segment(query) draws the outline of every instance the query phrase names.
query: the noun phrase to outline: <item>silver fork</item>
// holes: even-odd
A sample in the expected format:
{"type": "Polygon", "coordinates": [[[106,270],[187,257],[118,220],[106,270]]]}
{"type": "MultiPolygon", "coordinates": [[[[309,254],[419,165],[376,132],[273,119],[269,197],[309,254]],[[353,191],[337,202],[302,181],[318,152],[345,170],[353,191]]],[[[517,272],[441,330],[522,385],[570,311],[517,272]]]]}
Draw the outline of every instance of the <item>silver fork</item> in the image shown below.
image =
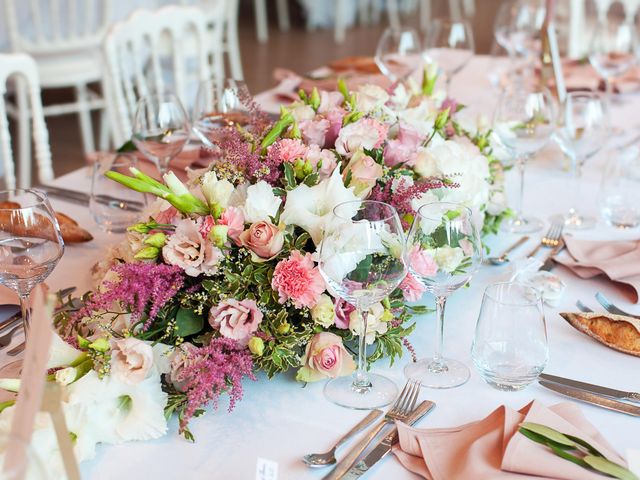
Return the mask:
{"type": "Polygon", "coordinates": [[[352,466],[356,461],[360,455],[376,437],[383,428],[397,420],[405,422],[415,407],[421,384],[419,380],[409,379],[398,397],[383,419],[360,440],[352,449],[336,466],[323,480],[336,480],[341,478],[352,466]]]}
{"type": "Polygon", "coordinates": [[[640,319],[640,316],[628,313],[622,310],[615,305],[610,302],[601,292],[597,292],[595,296],[598,301],[602,306],[607,311],[612,314],[626,316],[638,319],[640,319]]]}
{"type": "Polygon", "coordinates": [[[560,243],[564,225],[561,223],[553,223],[550,227],[546,234],[542,237],[540,242],[532,252],[527,255],[528,258],[535,256],[539,250],[543,247],[548,248],[553,248],[557,247],[560,243]]]}
{"type": "Polygon", "coordinates": [[[582,312],[587,313],[593,313],[593,310],[588,307],[579,300],[577,300],[576,303],[577,308],[582,312]]]}
{"type": "Polygon", "coordinates": [[[13,336],[16,332],[18,330],[24,326],[21,323],[16,326],[12,328],[9,332],[1,336],[0,337],[0,348],[4,348],[10,345],[13,336]]]}

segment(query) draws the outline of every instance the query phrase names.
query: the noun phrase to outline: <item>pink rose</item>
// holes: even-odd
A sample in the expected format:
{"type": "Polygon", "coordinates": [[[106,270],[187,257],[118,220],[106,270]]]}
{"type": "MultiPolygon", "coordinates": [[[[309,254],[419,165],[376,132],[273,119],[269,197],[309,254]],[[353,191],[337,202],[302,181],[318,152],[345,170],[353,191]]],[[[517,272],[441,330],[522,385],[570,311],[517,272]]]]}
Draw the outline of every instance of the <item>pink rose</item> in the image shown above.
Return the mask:
{"type": "Polygon", "coordinates": [[[239,244],[250,250],[254,261],[264,261],[273,258],[282,250],[284,243],[284,233],[268,221],[261,221],[251,225],[251,227],[240,234],[238,238],[239,244]],[[254,255],[259,257],[255,259],[254,255]]]}
{"type": "Polygon", "coordinates": [[[399,286],[403,293],[403,297],[405,301],[414,302],[418,301],[422,296],[426,290],[423,284],[417,280],[414,276],[408,273],[402,282],[399,286]]]}
{"type": "Polygon", "coordinates": [[[423,136],[415,129],[409,126],[401,124],[399,130],[397,138],[389,141],[385,147],[384,154],[384,159],[387,166],[392,167],[408,161],[412,154],[417,148],[423,140],[423,136]]]}
{"type": "Polygon", "coordinates": [[[350,321],[350,316],[353,311],[355,311],[355,307],[347,302],[341,298],[337,298],[334,305],[335,313],[335,324],[337,328],[344,329],[349,329],[350,321]]]}
{"type": "Polygon", "coordinates": [[[164,260],[169,264],[178,266],[184,270],[187,275],[196,277],[201,274],[211,274],[216,272],[218,263],[223,256],[221,251],[217,248],[208,240],[203,237],[200,231],[202,220],[194,221],[190,219],[183,219],[176,223],[176,230],[169,238],[162,251],[164,260]]]}
{"type": "Polygon", "coordinates": [[[323,147],[325,143],[325,137],[330,127],[330,122],[326,119],[307,120],[299,122],[300,133],[301,132],[303,140],[308,144],[323,147]]]}
{"type": "Polygon", "coordinates": [[[346,179],[350,172],[351,181],[349,185],[354,187],[354,193],[363,199],[371,192],[377,181],[383,175],[383,169],[381,165],[374,161],[374,159],[359,150],[352,157],[346,167],[343,176],[346,179]]]}
{"type": "Polygon", "coordinates": [[[150,345],[142,341],[132,337],[112,341],[111,360],[111,374],[118,378],[122,382],[130,385],[134,385],[141,382],[145,379],[153,364],[153,351],[150,345]]]}
{"type": "Polygon", "coordinates": [[[314,335],[306,347],[304,356],[302,360],[302,366],[297,373],[296,378],[299,381],[309,382],[348,375],[352,373],[355,369],[355,363],[344,347],[340,337],[330,332],[322,332],[314,335]]]}
{"type": "Polygon", "coordinates": [[[241,301],[231,298],[222,302],[210,310],[208,318],[209,323],[214,329],[219,330],[222,336],[236,340],[245,347],[263,319],[263,314],[258,308],[256,302],[250,299],[246,299],[241,301]]]}
{"type": "Polygon", "coordinates": [[[178,380],[182,377],[182,373],[185,367],[189,366],[192,362],[191,357],[199,348],[188,342],[184,342],[173,351],[170,357],[170,369],[171,367],[169,378],[171,382],[178,391],[183,391],[186,381],[178,380]]]}
{"type": "Polygon", "coordinates": [[[319,175],[319,179],[322,180],[330,177],[337,165],[337,160],[335,155],[330,149],[322,149],[316,145],[311,145],[308,152],[307,159],[317,171],[319,175]],[[319,163],[320,167],[318,168],[319,163]]]}
{"type": "Polygon", "coordinates": [[[438,267],[437,263],[433,257],[426,251],[421,249],[416,245],[411,248],[408,255],[408,262],[411,270],[420,276],[427,277],[435,275],[437,273],[438,267]]]}
{"type": "Polygon", "coordinates": [[[218,220],[218,225],[226,225],[228,228],[227,236],[235,241],[237,240],[239,235],[243,232],[245,219],[244,220],[244,215],[241,209],[236,207],[227,207],[218,220]]]}
{"type": "Polygon", "coordinates": [[[365,117],[353,123],[351,123],[341,129],[335,144],[336,151],[341,155],[350,156],[359,149],[372,149],[380,147],[386,138],[389,127],[381,123],[374,119],[365,117]]]}
{"type": "Polygon", "coordinates": [[[325,289],[324,281],[317,267],[315,267],[311,254],[307,252],[304,257],[299,251],[293,250],[288,259],[282,260],[276,265],[272,280],[272,288],[278,292],[279,296],[279,302],[282,304],[290,299],[298,309],[304,307],[311,308],[314,306],[325,289]]]}

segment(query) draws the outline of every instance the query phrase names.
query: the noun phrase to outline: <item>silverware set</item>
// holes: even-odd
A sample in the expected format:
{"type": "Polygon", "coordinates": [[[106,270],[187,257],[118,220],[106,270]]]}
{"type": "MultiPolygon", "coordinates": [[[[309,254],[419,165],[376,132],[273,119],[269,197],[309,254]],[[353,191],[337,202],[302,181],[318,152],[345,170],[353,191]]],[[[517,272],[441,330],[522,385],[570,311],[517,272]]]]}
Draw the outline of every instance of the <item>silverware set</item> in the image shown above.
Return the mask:
{"type": "MultiPolygon", "coordinates": [[[[563,223],[552,223],[548,231],[543,236],[538,244],[526,257],[532,258],[543,248],[548,249],[552,249],[540,270],[547,271],[551,270],[555,265],[554,256],[564,248],[564,243],[562,236],[564,225],[563,223]]],[[[490,264],[498,266],[508,263],[510,260],[508,255],[513,251],[525,243],[529,240],[529,236],[523,236],[499,255],[494,257],[490,257],[487,259],[490,264]]]]}
{"type": "Polygon", "coordinates": [[[401,421],[410,425],[418,421],[436,405],[432,402],[424,401],[416,406],[420,388],[420,382],[416,380],[409,380],[394,403],[379,422],[366,433],[338,463],[335,457],[336,449],[353,436],[362,431],[383,414],[380,410],[373,410],[368,415],[337,441],[335,445],[326,453],[311,454],[303,456],[303,460],[309,467],[323,467],[335,465],[334,469],[322,478],[336,480],[355,479],[360,477],[388,453],[397,441],[397,431],[394,425],[395,421],[401,421]]]}
{"type": "MultiPolygon", "coordinates": [[[[91,199],[91,195],[87,193],[50,185],[41,185],[40,189],[46,191],[49,196],[53,196],[65,200],[85,206],[89,205],[91,199]]],[[[109,195],[101,194],[99,195],[94,195],[94,200],[102,204],[122,203],[124,202],[127,204],[128,210],[137,211],[142,211],[145,205],[141,202],[133,200],[123,200],[109,195]]]]}
{"type": "MultiPolygon", "coordinates": [[[[595,297],[600,304],[605,310],[611,314],[625,316],[637,319],[640,319],[640,315],[631,314],[621,309],[611,302],[608,299],[605,295],[598,291],[595,296],[595,297]]],[[[588,313],[592,313],[595,311],[589,307],[579,300],[576,301],[576,306],[581,312],[588,313]]]]}

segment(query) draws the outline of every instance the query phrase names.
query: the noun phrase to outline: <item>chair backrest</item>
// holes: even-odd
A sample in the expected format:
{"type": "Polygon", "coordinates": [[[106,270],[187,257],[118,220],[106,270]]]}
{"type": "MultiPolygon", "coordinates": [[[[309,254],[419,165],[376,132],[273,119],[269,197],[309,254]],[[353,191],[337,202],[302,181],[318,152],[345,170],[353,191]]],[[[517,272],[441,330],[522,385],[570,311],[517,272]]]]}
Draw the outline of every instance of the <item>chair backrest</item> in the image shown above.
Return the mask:
{"type": "Polygon", "coordinates": [[[46,183],[52,180],[54,176],[52,167],[48,133],[44,119],[41,100],[38,72],[35,60],[26,54],[0,54],[0,152],[4,166],[5,183],[8,189],[16,188],[15,165],[13,158],[11,140],[9,129],[5,97],[7,81],[10,76],[18,75],[22,77],[19,81],[26,81],[27,85],[26,91],[31,104],[32,126],[40,183],[46,183]]]}
{"type": "Polygon", "coordinates": [[[199,7],[167,6],[155,11],[137,10],[126,19],[114,25],[108,32],[105,39],[104,48],[108,76],[107,105],[115,145],[120,145],[132,136],[132,120],[138,99],[148,94],[169,91],[175,92],[187,109],[193,103],[198,83],[212,77],[222,80],[220,49],[222,30],[218,29],[217,39],[207,33],[207,18],[199,7]]]}
{"type": "Polygon", "coordinates": [[[6,22],[12,50],[16,52],[25,52],[33,55],[76,51],[99,47],[110,22],[111,16],[111,0],[3,0],[5,7],[6,22]]]}

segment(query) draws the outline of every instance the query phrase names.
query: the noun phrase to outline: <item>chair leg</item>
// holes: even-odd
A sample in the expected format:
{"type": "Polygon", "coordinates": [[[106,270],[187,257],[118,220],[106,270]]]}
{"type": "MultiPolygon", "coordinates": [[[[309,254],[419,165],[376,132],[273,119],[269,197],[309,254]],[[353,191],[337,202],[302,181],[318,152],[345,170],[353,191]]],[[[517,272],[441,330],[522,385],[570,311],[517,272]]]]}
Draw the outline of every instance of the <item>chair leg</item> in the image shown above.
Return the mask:
{"type": "Polygon", "coordinates": [[[346,8],[347,10],[346,0],[336,0],[335,25],[334,39],[336,43],[341,43],[345,40],[346,26],[346,8]]]}
{"type": "Polygon", "coordinates": [[[31,154],[32,150],[31,139],[31,126],[30,119],[31,113],[28,98],[28,91],[26,82],[24,78],[18,77],[15,82],[16,90],[16,103],[18,111],[18,119],[17,123],[18,131],[19,172],[18,183],[19,188],[29,188],[31,185],[31,173],[32,167],[31,154]]]}
{"type": "Polygon", "coordinates": [[[257,37],[259,42],[262,43],[268,41],[268,25],[266,5],[266,0],[254,0],[254,7],[256,19],[256,23],[257,37]]]}
{"type": "Polygon", "coordinates": [[[387,10],[389,21],[389,26],[395,30],[399,30],[401,25],[400,18],[399,19],[398,0],[387,0],[387,10]]]}
{"type": "Polygon", "coordinates": [[[420,28],[423,32],[427,30],[429,26],[431,19],[431,0],[420,0],[420,28]]]}
{"type": "Polygon", "coordinates": [[[463,20],[462,19],[462,13],[461,9],[460,0],[449,0],[449,13],[452,20],[457,21],[463,20]]]}
{"type": "Polygon", "coordinates": [[[86,84],[80,84],[75,87],[76,97],[79,104],[79,122],[82,139],[83,147],[85,155],[91,152],[95,151],[95,147],[93,134],[93,130],[91,118],[91,112],[88,105],[88,93],[86,84]]]}
{"type": "Polygon", "coordinates": [[[359,14],[359,20],[361,25],[368,25],[371,23],[370,12],[370,0],[358,0],[359,14]]]}
{"type": "Polygon", "coordinates": [[[279,28],[281,31],[286,32],[290,30],[290,21],[288,5],[288,0],[278,0],[276,1],[279,28]]]}
{"type": "Polygon", "coordinates": [[[100,151],[109,151],[111,145],[110,138],[110,127],[107,114],[105,108],[100,111],[100,125],[99,148],[100,151]]]}

